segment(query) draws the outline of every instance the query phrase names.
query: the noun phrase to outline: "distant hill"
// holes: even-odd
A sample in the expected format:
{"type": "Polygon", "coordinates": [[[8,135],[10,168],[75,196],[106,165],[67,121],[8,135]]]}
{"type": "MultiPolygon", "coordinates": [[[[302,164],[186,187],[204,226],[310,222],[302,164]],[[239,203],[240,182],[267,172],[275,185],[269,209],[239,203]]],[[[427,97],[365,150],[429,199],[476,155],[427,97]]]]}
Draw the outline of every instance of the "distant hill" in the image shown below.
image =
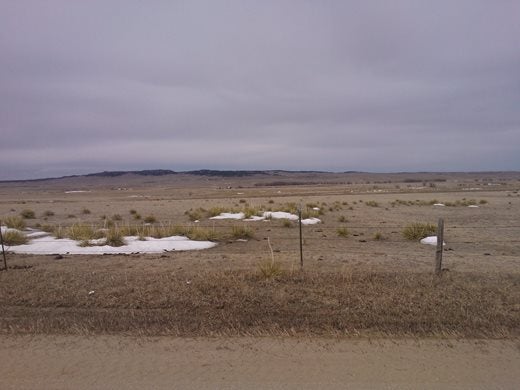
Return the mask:
{"type": "Polygon", "coordinates": [[[121,176],[127,174],[132,174],[144,176],[162,176],[166,175],[177,174],[177,172],[170,170],[156,169],[158,170],[151,170],[129,171],[105,171],[97,173],[85,174],[87,175],[71,176],[74,177],[79,177],[83,176],[88,177],[114,177],[121,176]]]}

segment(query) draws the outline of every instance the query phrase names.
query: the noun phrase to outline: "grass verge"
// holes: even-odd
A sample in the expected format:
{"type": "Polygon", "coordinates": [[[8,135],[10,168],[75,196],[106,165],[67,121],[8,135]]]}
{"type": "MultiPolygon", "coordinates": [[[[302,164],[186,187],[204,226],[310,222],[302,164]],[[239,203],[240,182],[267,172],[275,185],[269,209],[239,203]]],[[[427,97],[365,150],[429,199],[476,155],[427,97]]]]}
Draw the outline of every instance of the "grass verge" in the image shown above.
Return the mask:
{"type": "Polygon", "coordinates": [[[449,273],[440,278],[424,273],[375,272],[352,269],[347,272],[280,272],[268,278],[256,271],[184,271],[166,272],[162,269],[129,268],[122,269],[108,265],[98,272],[84,272],[76,267],[52,268],[37,267],[0,274],[0,332],[13,334],[56,333],[73,334],[96,333],[120,333],[140,335],[211,336],[220,335],[277,335],[382,336],[453,337],[520,337],[520,314],[518,310],[520,275],[501,275],[449,273]]]}

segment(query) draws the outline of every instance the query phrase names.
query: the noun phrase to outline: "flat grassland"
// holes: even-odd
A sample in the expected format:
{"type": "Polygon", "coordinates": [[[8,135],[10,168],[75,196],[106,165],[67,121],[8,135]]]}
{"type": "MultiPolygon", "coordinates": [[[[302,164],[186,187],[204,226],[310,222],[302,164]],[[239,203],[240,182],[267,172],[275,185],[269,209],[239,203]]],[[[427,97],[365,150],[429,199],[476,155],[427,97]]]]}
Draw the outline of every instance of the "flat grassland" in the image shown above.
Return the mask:
{"type": "Polygon", "coordinates": [[[380,336],[517,338],[520,328],[520,173],[492,173],[340,174],[271,172],[237,177],[185,175],[150,176],[82,177],[31,182],[0,183],[0,219],[15,217],[28,210],[34,212],[34,218],[24,218],[27,226],[50,230],[74,225],[105,226],[142,226],[145,220],[153,226],[181,226],[209,232],[218,245],[208,250],[154,254],[57,256],[7,253],[8,272],[0,272],[0,332],[4,334],[101,334],[199,336],[380,336]],[[295,211],[295,207],[322,220],[320,224],[303,226],[303,272],[300,268],[299,230],[296,222],[273,219],[253,222],[208,219],[217,211],[295,211]],[[437,223],[438,217],[445,219],[445,247],[442,277],[433,276],[435,247],[404,238],[403,231],[410,223],[437,223]]]}

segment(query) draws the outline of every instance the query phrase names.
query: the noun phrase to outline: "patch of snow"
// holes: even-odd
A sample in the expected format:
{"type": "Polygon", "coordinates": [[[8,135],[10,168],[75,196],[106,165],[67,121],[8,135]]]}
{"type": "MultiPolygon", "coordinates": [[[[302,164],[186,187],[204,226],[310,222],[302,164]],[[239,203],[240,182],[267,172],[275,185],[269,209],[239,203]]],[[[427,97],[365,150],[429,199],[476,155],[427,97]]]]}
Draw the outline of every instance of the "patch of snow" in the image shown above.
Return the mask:
{"type": "Polygon", "coordinates": [[[318,207],[313,207],[312,209],[316,211],[319,211],[321,209],[318,207]]]}
{"type": "Polygon", "coordinates": [[[477,205],[470,205],[466,207],[473,208],[479,208],[479,206],[477,205]]]}
{"type": "Polygon", "coordinates": [[[298,216],[297,215],[286,212],[279,212],[281,211],[275,212],[268,211],[263,213],[263,217],[266,218],[281,219],[298,220],[298,216]]]}
{"type": "Polygon", "coordinates": [[[434,206],[438,206],[443,207],[446,205],[442,203],[436,203],[434,204],[432,205],[434,206]]]}
{"type": "Polygon", "coordinates": [[[321,223],[321,220],[317,218],[311,218],[307,219],[302,219],[301,223],[304,225],[308,225],[321,223]]]}
{"type": "Polygon", "coordinates": [[[221,213],[220,215],[209,218],[215,220],[228,219],[234,219],[238,220],[243,219],[245,218],[245,214],[242,212],[238,212],[240,213],[221,213]]]}
{"type": "MultiPolygon", "coordinates": [[[[434,245],[436,246],[437,244],[437,236],[430,236],[422,239],[420,241],[421,244],[434,245]]],[[[444,245],[446,245],[444,241],[443,244],[444,245]]]]}
{"type": "Polygon", "coordinates": [[[92,192],[89,190],[72,190],[68,191],[63,192],[67,194],[77,193],[81,193],[92,192]]]}
{"type": "Polygon", "coordinates": [[[137,236],[124,237],[126,245],[118,247],[114,247],[106,245],[98,246],[82,247],[78,246],[78,242],[71,239],[57,239],[53,237],[44,237],[31,240],[29,244],[8,247],[9,252],[32,254],[120,254],[143,253],[158,253],[175,250],[179,251],[208,249],[215,246],[215,243],[208,241],[193,241],[183,236],[177,236],[167,237],[159,239],[147,237],[145,241],[140,241],[137,236]]]}
{"type": "Polygon", "coordinates": [[[265,220],[265,217],[261,216],[252,216],[249,218],[243,220],[246,221],[260,221],[265,220]]]}

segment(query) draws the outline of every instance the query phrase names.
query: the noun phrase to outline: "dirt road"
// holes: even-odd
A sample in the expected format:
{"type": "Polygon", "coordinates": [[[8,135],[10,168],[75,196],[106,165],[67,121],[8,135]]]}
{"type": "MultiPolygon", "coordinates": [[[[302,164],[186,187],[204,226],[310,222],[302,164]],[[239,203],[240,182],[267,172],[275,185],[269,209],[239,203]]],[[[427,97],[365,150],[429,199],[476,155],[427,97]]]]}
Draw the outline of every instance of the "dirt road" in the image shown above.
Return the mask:
{"type": "Polygon", "coordinates": [[[314,389],[319,388],[346,389],[517,389],[520,382],[520,344],[518,340],[510,341],[398,340],[275,339],[271,338],[221,338],[217,339],[139,338],[116,336],[79,337],[75,336],[1,336],[0,341],[0,376],[2,389],[190,389],[244,389],[251,388],[274,389],[314,389]]]}

